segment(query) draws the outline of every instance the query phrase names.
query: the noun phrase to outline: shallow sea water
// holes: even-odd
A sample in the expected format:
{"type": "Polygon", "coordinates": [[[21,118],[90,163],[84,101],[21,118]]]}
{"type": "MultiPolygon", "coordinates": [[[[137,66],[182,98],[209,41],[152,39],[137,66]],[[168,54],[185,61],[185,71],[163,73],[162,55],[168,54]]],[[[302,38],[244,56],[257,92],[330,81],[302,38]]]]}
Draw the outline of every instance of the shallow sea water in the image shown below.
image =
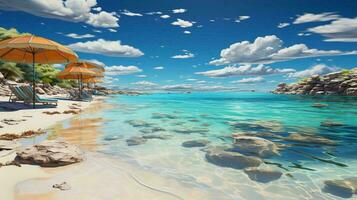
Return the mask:
{"type": "Polygon", "coordinates": [[[278,95],[263,93],[193,93],[191,94],[157,94],[137,96],[115,96],[106,100],[107,103],[115,105],[115,108],[107,109],[97,113],[81,117],[100,118],[104,121],[99,129],[102,133],[97,142],[102,145],[97,151],[116,156],[133,163],[143,168],[180,181],[193,187],[203,188],[210,190],[221,191],[224,195],[221,199],[343,199],[323,191],[323,180],[336,179],[357,176],[357,99],[342,97],[311,97],[278,95]],[[287,145],[280,152],[280,156],[275,156],[263,160],[273,166],[278,166],[283,175],[280,179],[267,183],[262,183],[251,180],[242,170],[217,166],[208,162],[205,158],[205,152],[200,148],[186,148],[182,146],[183,142],[195,139],[209,139],[211,146],[232,145],[231,136],[233,134],[252,133],[280,144],[287,145]],[[337,142],[336,146],[286,141],[282,138],[287,137],[292,132],[321,136],[337,142]],[[168,134],[173,136],[168,140],[152,139],[143,144],[134,146],[128,146],[125,140],[133,136],[141,136],[147,134],[168,134]],[[327,120],[342,123],[343,126],[323,127],[320,123],[327,120]],[[134,127],[127,120],[140,120],[146,122],[148,126],[134,127]],[[316,103],[323,103],[329,106],[321,108],[311,107],[316,103]],[[146,132],[154,127],[159,131],[151,133],[146,132]],[[278,138],[270,138],[267,133],[279,136],[278,138]]]}

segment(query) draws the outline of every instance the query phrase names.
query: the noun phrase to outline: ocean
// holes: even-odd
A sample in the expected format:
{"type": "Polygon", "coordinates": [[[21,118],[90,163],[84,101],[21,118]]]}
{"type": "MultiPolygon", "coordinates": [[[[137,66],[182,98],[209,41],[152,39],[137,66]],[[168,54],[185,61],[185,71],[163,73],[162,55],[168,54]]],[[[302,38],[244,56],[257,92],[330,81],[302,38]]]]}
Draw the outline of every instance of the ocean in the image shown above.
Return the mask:
{"type": "Polygon", "coordinates": [[[114,96],[104,101],[115,106],[93,114],[81,115],[81,118],[102,118],[101,133],[94,141],[101,146],[95,150],[135,164],[142,168],[179,181],[184,184],[213,191],[218,191],[222,193],[222,199],[343,199],[344,194],[334,194],[325,188],[323,181],[353,177],[357,175],[357,99],[352,97],[312,96],[277,95],[266,93],[223,92],[219,93],[209,92],[205,93],[191,93],[155,94],[135,96],[114,96]],[[259,137],[273,142],[279,146],[278,154],[263,159],[264,165],[282,173],[280,178],[266,182],[257,181],[248,176],[244,170],[225,166],[210,162],[206,157],[207,149],[214,147],[229,146],[233,144],[232,134],[259,137]],[[206,140],[210,143],[205,147],[184,147],[182,143],[191,140],[206,140]],[[150,136],[139,145],[128,145],[127,140],[133,136],[150,136]],[[290,134],[296,134],[307,137],[300,139],[291,139],[290,134]],[[323,139],[320,141],[311,140],[312,137],[323,139]]]}

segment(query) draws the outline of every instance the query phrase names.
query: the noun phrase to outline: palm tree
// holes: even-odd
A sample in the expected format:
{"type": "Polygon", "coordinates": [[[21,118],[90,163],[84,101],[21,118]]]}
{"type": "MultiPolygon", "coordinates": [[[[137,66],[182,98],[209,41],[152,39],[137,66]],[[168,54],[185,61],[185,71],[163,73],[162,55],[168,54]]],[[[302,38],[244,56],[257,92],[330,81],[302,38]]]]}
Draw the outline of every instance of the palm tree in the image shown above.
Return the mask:
{"type": "Polygon", "coordinates": [[[17,80],[22,79],[24,74],[22,70],[21,72],[21,69],[17,67],[15,63],[0,63],[0,71],[6,79],[11,80],[17,80]]]}

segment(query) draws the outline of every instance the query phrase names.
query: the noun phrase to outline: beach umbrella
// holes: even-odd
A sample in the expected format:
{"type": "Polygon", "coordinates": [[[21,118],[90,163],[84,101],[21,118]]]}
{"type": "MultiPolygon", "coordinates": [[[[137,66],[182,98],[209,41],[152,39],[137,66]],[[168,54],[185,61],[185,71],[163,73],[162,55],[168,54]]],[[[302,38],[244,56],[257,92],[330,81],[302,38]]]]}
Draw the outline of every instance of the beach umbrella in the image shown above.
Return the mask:
{"type": "Polygon", "coordinates": [[[102,80],[101,79],[96,77],[97,78],[93,78],[85,79],[84,78],[83,83],[95,83],[93,84],[97,83],[101,83],[104,81],[102,80]]]}
{"type": "Polygon", "coordinates": [[[81,92],[81,86],[80,81],[84,79],[88,79],[96,77],[98,77],[98,74],[95,72],[87,68],[83,67],[81,66],[83,65],[72,65],[70,66],[66,66],[65,69],[57,74],[57,78],[64,79],[74,79],[78,80],[79,88],[79,92],[81,92]]]}
{"type": "Polygon", "coordinates": [[[66,65],[66,69],[68,67],[78,66],[79,67],[83,67],[88,69],[92,69],[100,72],[104,72],[105,71],[104,67],[89,61],[76,61],[78,62],[73,62],[66,65]]]}
{"type": "Polygon", "coordinates": [[[70,49],[58,43],[45,38],[32,35],[25,35],[4,40],[0,42],[0,60],[19,63],[32,64],[33,72],[33,108],[35,108],[36,85],[35,80],[35,63],[42,64],[55,64],[73,62],[77,60],[78,56],[70,49]]]}

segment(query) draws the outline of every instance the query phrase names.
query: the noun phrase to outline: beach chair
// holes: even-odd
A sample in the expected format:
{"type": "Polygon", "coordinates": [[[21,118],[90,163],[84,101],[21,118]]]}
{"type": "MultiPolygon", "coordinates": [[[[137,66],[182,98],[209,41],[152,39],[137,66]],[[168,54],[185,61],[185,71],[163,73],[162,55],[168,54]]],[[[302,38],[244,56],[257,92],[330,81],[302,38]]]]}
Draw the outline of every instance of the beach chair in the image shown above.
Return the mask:
{"type": "MultiPolygon", "coordinates": [[[[51,105],[56,105],[57,107],[58,101],[57,99],[43,98],[39,97],[36,93],[35,98],[35,103],[41,103],[46,105],[53,104],[51,105]]],[[[29,97],[30,101],[31,104],[33,101],[33,91],[31,87],[29,86],[21,86],[20,88],[23,92],[24,93],[29,97]]]]}
{"type": "Polygon", "coordinates": [[[9,101],[12,102],[23,101],[24,103],[28,103],[30,100],[28,96],[24,93],[23,92],[19,87],[20,86],[9,86],[11,93],[10,98],[9,96],[9,101]]]}

